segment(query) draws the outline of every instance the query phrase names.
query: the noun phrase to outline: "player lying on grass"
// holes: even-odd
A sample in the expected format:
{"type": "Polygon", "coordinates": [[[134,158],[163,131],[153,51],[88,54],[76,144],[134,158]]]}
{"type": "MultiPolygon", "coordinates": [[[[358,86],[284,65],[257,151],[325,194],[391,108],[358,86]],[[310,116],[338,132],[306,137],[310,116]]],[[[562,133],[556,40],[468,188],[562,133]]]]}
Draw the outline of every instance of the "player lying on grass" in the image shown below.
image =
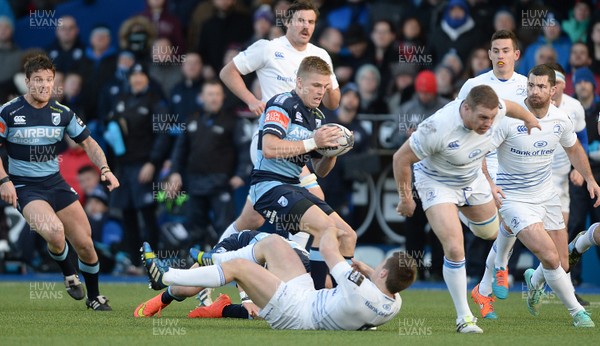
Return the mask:
{"type": "MultiPolygon", "coordinates": [[[[236,255],[236,250],[244,251],[245,246],[250,246],[270,235],[268,233],[247,230],[232,235],[226,238],[215,246],[210,252],[200,252],[195,249],[190,249],[190,255],[196,262],[190,269],[199,267],[201,265],[208,265],[212,264],[213,256],[215,261],[220,261],[226,252],[230,258],[236,255]]],[[[242,304],[232,304],[230,297],[224,294],[220,296],[214,303],[208,306],[200,306],[190,312],[187,317],[194,318],[214,318],[227,317],[248,319],[250,317],[255,318],[258,314],[259,309],[247,296],[244,291],[240,291],[240,296],[242,300],[242,304]]],[[[149,300],[139,305],[134,311],[134,317],[151,317],[158,313],[175,300],[180,302],[188,298],[196,295],[205,288],[203,287],[190,287],[171,285],[168,289],[149,300]]],[[[308,252],[294,242],[286,240],[290,247],[295,251],[302,262],[306,272],[310,271],[308,252]]]]}
{"type": "Polygon", "coordinates": [[[320,244],[321,253],[334,278],[339,285],[333,289],[315,290],[313,281],[296,254],[281,237],[274,235],[266,237],[239,254],[243,258],[237,258],[218,264],[186,270],[169,268],[157,258],[148,244],[144,242],[143,251],[143,261],[154,289],[161,289],[171,285],[211,287],[219,287],[235,280],[261,310],[259,317],[264,318],[273,329],[297,329],[358,330],[366,329],[383,324],[392,319],[400,311],[401,299],[398,293],[411,285],[416,278],[416,261],[405,252],[397,252],[383,261],[374,269],[361,262],[355,261],[350,265],[339,252],[339,231],[329,228],[322,233],[320,244]],[[263,267],[263,263],[269,263],[268,270],[263,267]]]}

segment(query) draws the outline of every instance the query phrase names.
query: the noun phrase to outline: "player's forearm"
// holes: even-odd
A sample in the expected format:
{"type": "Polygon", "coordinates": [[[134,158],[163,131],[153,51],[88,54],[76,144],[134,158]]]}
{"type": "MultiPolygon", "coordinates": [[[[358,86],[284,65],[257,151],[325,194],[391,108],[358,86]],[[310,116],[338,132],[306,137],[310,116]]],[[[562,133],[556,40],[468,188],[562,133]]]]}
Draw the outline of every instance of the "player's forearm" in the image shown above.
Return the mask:
{"type": "Polygon", "coordinates": [[[320,234],[321,238],[319,244],[319,251],[325,260],[327,266],[331,269],[339,262],[345,261],[339,250],[340,243],[338,237],[338,230],[335,228],[329,228],[324,230],[320,234]]]}
{"type": "Polygon", "coordinates": [[[256,98],[250,91],[247,87],[241,75],[235,66],[231,61],[220,71],[219,77],[232,93],[233,93],[241,100],[245,103],[248,104],[255,102],[256,98]]]}
{"type": "Polygon", "coordinates": [[[337,89],[331,89],[326,92],[322,102],[324,106],[330,110],[334,110],[338,108],[341,98],[341,93],[339,88],[335,88],[337,89]]]}
{"type": "Polygon", "coordinates": [[[537,118],[529,111],[518,104],[514,102],[508,100],[504,100],[507,108],[506,111],[506,115],[509,117],[521,120],[527,123],[532,123],[538,122],[537,118]]]}
{"type": "Polygon", "coordinates": [[[307,153],[317,148],[313,138],[302,141],[292,141],[280,139],[275,136],[270,134],[263,135],[263,144],[262,148],[263,156],[268,159],[279,159],[290,158],[307,153]]]}
{"type": "Polygon", "coordinates": [[[335,165],[336,161],[336,157],[324,157],[322,158],[313,160],[313,166],[315,173],[317,176],[322,178],[328,175],[335,165]]]}
{"type": "Polygon", "coordinates": [[[586,182],[594,181],[594,177],[586,154],[583,148],[579,142],[576,142],[576,144],[569,148],[564,148],[573,166],[584,178],[586,182]]]}
{"type": "Polygon", "coordinates": [[[105,166],[108,167],[106,157],[103,151],[94,139],[90,136],[82,142],[80,144],[87,154],[90,160],[100,169],[105,166]]]}
{"type": "Polygon", "coordinates": [[[396,182],[398,192],[401,200],[406,200],[412,198],[412,163],[406,156],[404,152],[404,146],[409,144],[405,143],[393,156],[393,166],[394,178],[396,182]]]}

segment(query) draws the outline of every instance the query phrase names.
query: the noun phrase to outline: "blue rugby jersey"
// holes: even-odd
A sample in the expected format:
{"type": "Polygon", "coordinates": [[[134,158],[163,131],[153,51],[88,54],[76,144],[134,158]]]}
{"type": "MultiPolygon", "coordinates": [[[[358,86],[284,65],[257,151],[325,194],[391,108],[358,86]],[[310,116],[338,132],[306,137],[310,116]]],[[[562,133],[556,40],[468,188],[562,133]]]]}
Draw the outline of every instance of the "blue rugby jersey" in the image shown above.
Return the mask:
{"type": "Polygon", "coordinates": [[[299,141],[311,138],[314,130],[324,124],[325,120],[321,113],[315,110],[307,108],[295,91],[277,94],[267,102],[265,110],[259,120],[259,130],[257,158],[251,177],[251,191],[250,196],[253,203],[273,187],[284,184],[299,184],[299,176],[304,165],[313,157],[318,158],[322,156],[315,151],[285,159],[266,159],[262,152],[262,138],[264,134],[272,134],[283,140],[299,141]]]}
{"type": "Polygon", "coordinates": [[[90,132],[80,118],[67,107],[54,100],[49,101],[47,105],[40,109],[32,107],[21,95],[0,107],[0,144],[6,145],[9,161],[8,172],[12,179],[21,177],[28,178],[35,178],[46,177],[59,172],[58,155],[58,144],[64,138],[65,133],[76,142],[80,143],[90,136],[90,132]]]}

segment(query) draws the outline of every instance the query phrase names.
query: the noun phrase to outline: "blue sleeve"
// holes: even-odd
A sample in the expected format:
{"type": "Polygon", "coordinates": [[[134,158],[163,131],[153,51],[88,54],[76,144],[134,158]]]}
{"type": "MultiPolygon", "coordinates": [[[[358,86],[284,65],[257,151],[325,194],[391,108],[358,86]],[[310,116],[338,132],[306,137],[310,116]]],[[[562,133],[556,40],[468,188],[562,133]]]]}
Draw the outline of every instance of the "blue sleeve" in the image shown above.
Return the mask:
{"type": "Polygon", "coordinates": [[[582,131],[576,132],[577,137],[586,153],[589,153],[588,143],[588,139],[587,130],[585,127],[582,131]]]}
{"type": "Polygon", "coordinates": [[[90,131],[79,117],[74,113],[72,113],[72,117],[69,123],[66,128],[66,132],[70,138],[74,140],[76,143],[80,143],[84,140],[90,136],[90,131]]]}

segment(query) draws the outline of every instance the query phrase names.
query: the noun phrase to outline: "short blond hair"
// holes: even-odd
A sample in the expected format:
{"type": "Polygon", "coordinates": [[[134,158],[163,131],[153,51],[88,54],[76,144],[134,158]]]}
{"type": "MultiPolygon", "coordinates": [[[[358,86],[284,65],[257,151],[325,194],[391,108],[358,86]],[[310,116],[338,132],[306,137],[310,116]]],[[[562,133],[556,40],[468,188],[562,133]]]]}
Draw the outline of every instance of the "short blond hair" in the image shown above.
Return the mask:
{"type": "Polygon", "coordinates": [[[328,63],[324,60],[317,56],[308,56],[303,59],[298,69],[297,76],[301,78],[305,76],[309,73],[317,73],[323,75],[331,75],[332,71],[328,63]]]}

